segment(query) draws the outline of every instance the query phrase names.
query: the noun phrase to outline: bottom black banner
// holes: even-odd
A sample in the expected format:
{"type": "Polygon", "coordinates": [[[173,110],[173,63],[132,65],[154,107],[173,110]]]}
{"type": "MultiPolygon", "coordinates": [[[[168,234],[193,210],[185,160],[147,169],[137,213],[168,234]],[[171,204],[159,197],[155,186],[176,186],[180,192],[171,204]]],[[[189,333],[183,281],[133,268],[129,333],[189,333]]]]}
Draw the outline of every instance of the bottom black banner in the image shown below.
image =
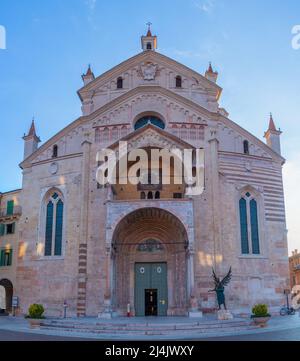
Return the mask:
{"type": "Polygon", "coordinates": [[[268,357],[273,354],[277,357],[281,355],[285,357],[298,351],[299,343],[295,342],[239,342],[199,341],[183,342],[161,341],[130,341],[124,342],[112,341],[70,342],[0,342],[1,356],[7,353],[7,357],[13,357],[15,353],[19,353],[21,357],[27,356],[31,359],[40,359],[42,355],[56,360],[58,356],[60,360],[65,357],[68,361],[72,357],[78,359],[81,357],[86,361],[86,357],[92,357],[97,360],[161,360],[190,360],[203,358],[205,356],[216,358],[236,358],[240,360],[246,357],[260,357],[265,354],[268,357]]]}

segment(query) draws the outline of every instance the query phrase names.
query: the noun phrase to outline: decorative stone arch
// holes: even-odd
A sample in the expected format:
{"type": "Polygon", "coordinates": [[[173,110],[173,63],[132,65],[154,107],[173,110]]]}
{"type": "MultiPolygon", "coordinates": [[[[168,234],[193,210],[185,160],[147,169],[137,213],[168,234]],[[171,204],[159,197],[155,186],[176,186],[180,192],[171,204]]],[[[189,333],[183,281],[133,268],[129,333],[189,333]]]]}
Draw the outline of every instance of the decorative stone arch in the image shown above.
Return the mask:
{"type": "Polygon", "coordinates": [[[188,312],[190,289],[190,283],[189,278],[191,274],[188,268],[190,254],[188,233],[192,236],[190,231],[191,225],[179,210],[161,206],[158,209],[157,204],[148,201],[146,206],[136,206],[122,212],[111,221],[112,232],[108,232],[109,238],[111,234],[110,244],[112,252],[113,283],[111,293],[113,310],[122,315],[126,314],[126,308],[129,301],[134,310],[135,275],[134,269],[135,263],[166,263],[168,267],[167,282],[168,280],[168,315],[184,315],[188,312]],[[140,252],[139,245],[150,239],[156,240],[163,246],[160,252],[140,252]]]}
{"type": "Polygon", "coordinates": [[[144,202],[135,201],[137,202],[130,202],[130,205],[126,202],[117,203],[111,202],[108,204],[109,210],[107,219],[106,238],[106,244],[110,247],[113,241],[113,235],[116,229],[117,225],[131,213],[141,209],[148,208],[155,208],[163,210],[171,214],[181,222],[185,229],[187,234],[189,246],[190,250],[194,248],[194,222],[193,205],[191,200],[182,200],[177,202],[171,201],[163,201],[159,202],[159,204],[155,201],[152,202],[148,200],[145,206],[144,202]]]}
{"type": "Polygon", "coordinates": [[[4,311],[8,313],[12,311],[12,307],[13,289],[13,285],[11,281],[7,279],[0,279],[0,287],[3,287],[5,295],[5,307],[4,311]]]}

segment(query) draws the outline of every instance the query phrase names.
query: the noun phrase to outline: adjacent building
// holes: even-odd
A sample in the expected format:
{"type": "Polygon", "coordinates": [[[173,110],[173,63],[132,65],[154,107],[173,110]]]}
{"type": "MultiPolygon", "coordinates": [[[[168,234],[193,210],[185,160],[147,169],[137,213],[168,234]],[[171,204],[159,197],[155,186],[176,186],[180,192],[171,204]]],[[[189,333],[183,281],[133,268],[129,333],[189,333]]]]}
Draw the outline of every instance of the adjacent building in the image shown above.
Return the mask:
{"type": "Polygon", "coordinates": [[[289,257],[289,261],[290,279],[290,283],[291,289],[295,286],[300,286],[300,254],[297,249],[293,251],[292,252],[292,256],[289,257]]]}

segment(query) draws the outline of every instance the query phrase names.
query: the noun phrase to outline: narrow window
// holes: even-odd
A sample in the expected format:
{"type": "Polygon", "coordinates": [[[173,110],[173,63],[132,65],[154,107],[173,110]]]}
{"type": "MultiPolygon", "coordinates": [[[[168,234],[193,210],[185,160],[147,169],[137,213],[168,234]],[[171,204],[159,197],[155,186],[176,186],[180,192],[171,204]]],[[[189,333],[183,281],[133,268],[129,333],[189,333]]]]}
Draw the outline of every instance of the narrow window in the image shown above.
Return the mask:
{"type": "Polygon", "coordinates": [[[53,148],[52,158],[57,158],[58,156],[58,146],[56,145],[54,145],[53,148]]]}
{"type": "Polygon", "coordinates": [[[152,192],[148,192],[148,197],[146,198],[150,199],[153,199],[153,193],[152,192]]]}
{"type": "Polygon", "coordinates": [[[152,50],[152,45],[149,41],[147,44],[147,50],[152,50]]]}
{"type": "Polygon", "coordinates": [[[55,238],[55,250],[54,255],[56,256],[60,256],[62,253],[62,242],[63,222],[63,210],[64,206],[62,201],[60,199],[57,203],[56,210],[56,219],[55,238]]]}
{"type": "Polygon", "coordinates": [[[117,89],[123,89],[123,78],[121,77],[120,76],[117,80],[117,89]]]}
{"type": "Polygon", "coordinates": [[[181,88],[182,86],[182,80],[181,76],[177,76],[176,79],[176,88],[181,88]]]}
{"type": "Polygon", "coordinates": [[[14,234],[15,232],[15,223],[11,223],[13,224],[7,224],[6,227],[6,234],[14,234]]]}
{"type": "Polygon", "coordinates": [[[155,194],[155,199],[160,199],[160,193],[158,190],[155,194]]]}
{"type": "Polygon", "coordinates": [[[46,208],[46,214],[45,237],[45,256],[61,256],[62,254],[63,225],[63,220],[64,204],[62,199],[60,195],[56,192],[49,197],[48,202],[46,208]]]}
{"type": "Polygon", "coordinates": [[[252,248],[252,253],[255,254],[260,254],[259,240],[258,223],[257,206],[257,202],[253,198],[250,202],[250,212],[251,228],[252,248]]]}
{"type": "Polygon", "coordinates": [[[249,154],[249,142],[246,140],[244,140],[243,144],[243,148],[244,154],[249,154]]]}
{"type": "Polygon", "coordinates": [[[12,265],[12,249],[2,249],[0,255],[0,267],[7,267],[12,265]]]}
{"type": "Polygon", "coordinates": [[[239,202],[240,218],[241,241],[241,246],[242,254],[249,254],[248,232],[247,217],[247,203],[245,199],[243,198],[241,198],[239,202]]]}
{"type": "Polygon", "coordinates": [[[45,246],[45,256],[51,256],[52,252],[52,244],[53,224],[53,213],[54,207],[52,201],[49,201],[49,202],[47,206],[46,223],[45,246]]]}
{"type": "Polygon", "coordinates": [[[146,199],[146,195],[145,192],[141,192],[141,199],[144,200],[146,199]]]}

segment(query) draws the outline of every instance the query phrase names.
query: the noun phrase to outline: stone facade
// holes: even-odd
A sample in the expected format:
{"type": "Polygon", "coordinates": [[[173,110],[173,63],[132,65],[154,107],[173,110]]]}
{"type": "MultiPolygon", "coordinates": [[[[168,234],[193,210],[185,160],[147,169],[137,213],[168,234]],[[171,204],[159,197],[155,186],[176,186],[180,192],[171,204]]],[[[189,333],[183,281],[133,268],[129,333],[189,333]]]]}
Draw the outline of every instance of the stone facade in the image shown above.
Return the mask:
{"type": "MultiPolygon", "coordinates": [[[[33,124],[29,133],[24,139],[26,156],[21,165],[23,172],[22,190],[15,194],[22,211],[12,243],[14,249],[13,268],[0,268],[0,279],[8,279],[13,283],[14,293],[20,300],[20,313],[25,313],[31,303],[43,303],[49,315],[60,316],[63,311],[63,302],[67,301],[69,315],[109,317],[113,314],[126,314],[128,302],[134,308],[134,263],[139,262],[166,262],[168,266],[168,315],[187,315],[191,307],[200,311],[213,311],[216,306],[215,294],[208,292],[212,287],[212,266],[219,275],[225,275],[231,265],[233,273],[232,282],[226,289],[228,307],[235,313],[249,312],[254,303],[265,302],[275,311],[284,301],[283,291],[289,283],[288,255],[282,177],[283,158],[279,153],[280,132],[271,125],[266,133],[267,145],[229,119],[227,111],[218,106],[222,90],[216,83],[218,74],[210,67],[204,76],[155,51],[156,39],[149,33],[141,39],[144,51],[96,78],[90,69],[83,75],[84,87],[78,91],[82,104],[82,116],[38,148],[39,141],[33,124]],[[205,152],[205,189],[201,195],[185,198],[183,186],[161,186],[159,199],[141,199],[141,190],[133,186],[99,187],[96,178],[97,167],[96,156],[98,151],[106,147],[114,148],[120,139],[128,141],[130,150],[138,148],[203,148],[205,152]],[[239,206],[239,201],[247,192],[256,199],[258,210],[259,253],[242,254],[239,206]],[[57,194],[63,201],[62,251],[60,255],[45,256],[46,205],[50,194],[57,194]],[[138,245],[148,239],[155,239],[162,243],[162,251],[157,253],[137,252],[138,245]],[[136,121],[146,116],[154,116],[162,120],[165,126],[163,130],[151,124],[135,131],[136,121]],[[146,41],[154,45],[148,50],[146,41]]],[[[1,237],[1,247],[11,240],[1,237]]],[[[1,204],[9,197],[9,193],[2,196],[1,204]]]]}

